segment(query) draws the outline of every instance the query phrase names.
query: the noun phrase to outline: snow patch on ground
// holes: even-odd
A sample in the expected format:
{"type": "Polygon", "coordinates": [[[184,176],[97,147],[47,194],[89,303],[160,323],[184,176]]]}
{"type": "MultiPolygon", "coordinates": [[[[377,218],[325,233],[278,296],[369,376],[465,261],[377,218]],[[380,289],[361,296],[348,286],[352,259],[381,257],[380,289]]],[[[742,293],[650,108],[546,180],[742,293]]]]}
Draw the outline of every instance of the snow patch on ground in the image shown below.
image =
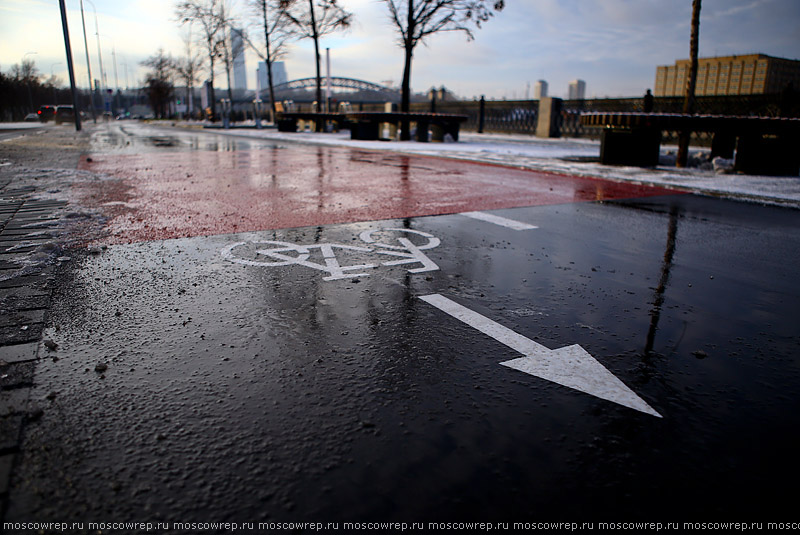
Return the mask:
{"type": "Polygon", "coordinates": [[[42,128],[45,124],[38,121],[31,121],[29,122],[16,122],[0,123],[0,131],[5,130],[22,130],[42,128]]]}
{"type": "MultiPolygon", "coordinates": [[[[0,283],[20,277],[39,275],[47,268],[69,260],[69,256],[64,256],[65,251],[88,240],[81,236],[75,242],[69,237],[74,234],[69,230],[78,225],[85,229],[94,229],[103,226],[102,214],[84,211],[78,212],[70,211],[67,205],[56,207],[39,219],[34,218],[31,222],[22,226],[28,233],[16,243],[3,248],[7,261],[15,266],[4,270],[0,274],[0,283]]],[[[64,201],[64,194],[76,183],[103,179],[103,175],[97,175],[88,171],[56,168],[40,168],[36,169],[9,163],[9,165],[0,167],[0,183],[7,181],[19,186],[36,186],[37,191],[24,200],[29,201],[64,201]]],[[[10,193],[0,194],[0,200],[15,200],[19,197],[10,193]]],[[[77,237],[87,233],[82,233],[74,233],[77,237]]]]}

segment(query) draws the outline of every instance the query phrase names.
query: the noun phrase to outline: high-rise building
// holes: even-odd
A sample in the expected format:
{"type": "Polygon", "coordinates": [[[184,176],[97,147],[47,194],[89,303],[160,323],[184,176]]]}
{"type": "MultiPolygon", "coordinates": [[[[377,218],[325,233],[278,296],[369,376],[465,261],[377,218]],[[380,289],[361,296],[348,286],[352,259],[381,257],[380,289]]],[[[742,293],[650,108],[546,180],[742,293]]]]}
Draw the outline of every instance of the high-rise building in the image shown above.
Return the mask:
{"type": "Polygon", "coordinates": [[[570,82],[568,88],[568,100],[581,100],[585,99],[585,94],[586,84],[584,80],[577,79],[570,82]]]}
{"type": "Polygon", "coordinates": [[[546,97],[548,92],[548,83],[544,80],[540,80],[535,83],[534,88],[534,94],[533,99],[538,100],[542,98],[542,97],[546,97]]]}
{"type": "Polygon", "coordinates": [[[247,78],[245,60],[245,55],[243,33],[243,29],[231,28],[231,50],[233,61],[233,71],[232,90],[243,91],[247,89],[247,78]]]}
{"type": "MultiPolygon", "coordinates": [[[[284,61],[277,61],[272,64],[273,85],[276,85],[284,83],[288,81],[285,65],[284,61]]],[[[264,91],[268,89],[268,73],[266,65],[266,62],[262,61],[258,63],[257,72],[258,87],[259,91],[264,91]]]]}
{"type": "MultiPolygon", "coordinates": [[[[699,58],[695,95],[699,96],[779,93],[791,83],[795,88],[800,87],[800,61],[773,57],[762,54],[750,54],[746,55],[699,58]]],[[[690,69],[690,60],[677,60],[674,66],[657,66],[654,96],[684,96],[690,69]]]]}

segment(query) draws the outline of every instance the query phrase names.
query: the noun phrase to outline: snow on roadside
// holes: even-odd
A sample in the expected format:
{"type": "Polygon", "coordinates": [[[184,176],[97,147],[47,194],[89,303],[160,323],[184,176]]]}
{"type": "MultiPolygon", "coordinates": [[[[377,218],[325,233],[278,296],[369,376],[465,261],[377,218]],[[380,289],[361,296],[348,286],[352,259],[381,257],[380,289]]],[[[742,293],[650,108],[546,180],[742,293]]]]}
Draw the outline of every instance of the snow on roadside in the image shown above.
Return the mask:
{"type": "Polygon", "coordinates": [[[0,131],[7,130],[25,130],[29,129],[42,128],[45,124],[38,121],[32,121],[28,122],[20,122],[0,123],[0,131]]]}

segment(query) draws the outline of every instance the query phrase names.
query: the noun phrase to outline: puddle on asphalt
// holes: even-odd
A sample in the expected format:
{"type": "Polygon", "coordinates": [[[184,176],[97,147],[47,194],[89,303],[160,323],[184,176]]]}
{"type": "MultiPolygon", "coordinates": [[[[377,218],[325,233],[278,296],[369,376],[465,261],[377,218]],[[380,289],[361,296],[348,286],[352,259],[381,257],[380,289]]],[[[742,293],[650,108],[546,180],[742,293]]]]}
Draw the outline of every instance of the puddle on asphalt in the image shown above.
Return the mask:
{"type": "MultiPolygon", "coordinates": [[[[231,152],[276,146],[273,142],[266,140],[252,140],[238,139],[234,137],[219,137],[208,131],[196,131],[188,130],[166,135],[160,132],[158,128],[143,124],[127,122],[123,124],[111,123],[92,135],[92,153],[138,153],[165,150],[203,151],[208,152],[231,152]]],[[[285,148],[284,144],[276,148],[285,148]]]]}

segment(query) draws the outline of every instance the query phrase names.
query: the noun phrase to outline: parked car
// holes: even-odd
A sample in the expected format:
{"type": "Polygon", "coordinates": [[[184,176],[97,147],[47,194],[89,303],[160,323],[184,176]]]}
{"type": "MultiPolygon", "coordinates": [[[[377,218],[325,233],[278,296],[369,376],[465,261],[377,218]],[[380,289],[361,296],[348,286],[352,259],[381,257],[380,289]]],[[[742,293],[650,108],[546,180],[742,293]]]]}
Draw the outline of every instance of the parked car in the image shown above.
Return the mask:
{"type": "Polygon", "coordinates": [[[55,114],[55,123],[60,124],[63,122],[75,122],[75,113],[74,109],[72,105],[61,105],[57,106],[55,114]]]}
{"type": "Polygon", "coordinates": [[[46,122],[54,118],[56,113],[56,106],[52,105],[42,105],[37,112],[39,120],[43,122],[46,122]]]}

